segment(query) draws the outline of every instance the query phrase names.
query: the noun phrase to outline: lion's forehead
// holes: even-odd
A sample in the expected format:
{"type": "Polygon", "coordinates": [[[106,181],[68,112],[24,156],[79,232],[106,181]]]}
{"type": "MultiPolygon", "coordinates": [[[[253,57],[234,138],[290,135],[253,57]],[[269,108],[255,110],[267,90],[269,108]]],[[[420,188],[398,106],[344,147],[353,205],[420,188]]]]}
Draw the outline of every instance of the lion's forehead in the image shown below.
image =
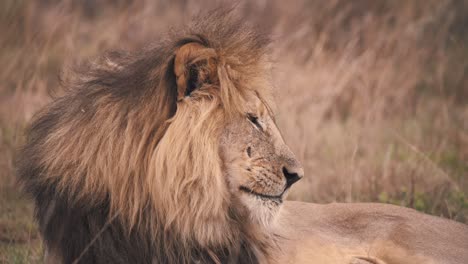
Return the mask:
{"type": "Polygon", "coordinates": [[[268,102],[263,98],[262,98],[257,94],[252,93],[247,95],[247,99],[244,105],[245,113],[249,113],[254,114],[258,116],[272,116],[273,114],[272,109],[271,111],[270,103],[268,102]]]}

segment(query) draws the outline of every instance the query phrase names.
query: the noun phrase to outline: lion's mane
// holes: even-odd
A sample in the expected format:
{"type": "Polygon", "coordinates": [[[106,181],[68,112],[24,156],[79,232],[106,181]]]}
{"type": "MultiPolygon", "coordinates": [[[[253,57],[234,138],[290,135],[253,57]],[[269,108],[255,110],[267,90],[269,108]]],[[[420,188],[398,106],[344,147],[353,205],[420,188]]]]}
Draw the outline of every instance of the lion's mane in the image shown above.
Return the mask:
{"type": "Polygon", "coordinates": [[[227,262],[254,263],[261,260],[267,252],[267,241],[242,219],[242,213],[235,210],[222,173],[222,166],[218,152],[218,135],[227,118],[242,112],[245,94],[251,91],[268,101],[265,51],[269,40],[264,36],[256,33],[231,15],[224,13],[201,18],[185,30],[171,34],[152,47],[134,53],[111,52],[98,59],[75,68],[62,83],[66,91],[36,115],[28,131],[26,144],[20,153],[18,161],[18,175],[27,192],[35,199],[39,226],[49,252],[68,264],[77,260],[83,263],[156,263],[227,262]],[[216,79],[202,84],[203,88],[192,92],[189,99],[180,97],[177,90],[177,77],[174,72],[175,55],[178,49],[189,43],[196,43],[212,51],[206,56],[215,63],[209,67],[216,72],[216,79]]]}

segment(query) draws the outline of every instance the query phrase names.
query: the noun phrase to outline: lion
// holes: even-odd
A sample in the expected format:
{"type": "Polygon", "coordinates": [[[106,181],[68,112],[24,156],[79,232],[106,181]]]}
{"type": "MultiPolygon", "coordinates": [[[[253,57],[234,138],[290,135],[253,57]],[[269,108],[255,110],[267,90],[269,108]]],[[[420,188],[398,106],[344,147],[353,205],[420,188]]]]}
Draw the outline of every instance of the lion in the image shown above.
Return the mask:
{"type": "Polygon", "coordinates": [[[373,204],[338,204],[322,205],[285,201],[290,188],[305,175],[301,164],[286,144],[276,124],[271,76],[271,64],[268,54],[270,40],[268,36],[247,25],[230,13],[204,17],[185,29],[168,36],[153,46],[136,52],[112,52],[76,68],[63,80],[64,94],[54,100],[37,114],[28,129],[26,142],[19,155],[18,176],[25,190],[34,199],[38,224],[46,250],[45,263],[375,263],[468,263],[468,229],[465,225],[394,206],[373,204]]]}

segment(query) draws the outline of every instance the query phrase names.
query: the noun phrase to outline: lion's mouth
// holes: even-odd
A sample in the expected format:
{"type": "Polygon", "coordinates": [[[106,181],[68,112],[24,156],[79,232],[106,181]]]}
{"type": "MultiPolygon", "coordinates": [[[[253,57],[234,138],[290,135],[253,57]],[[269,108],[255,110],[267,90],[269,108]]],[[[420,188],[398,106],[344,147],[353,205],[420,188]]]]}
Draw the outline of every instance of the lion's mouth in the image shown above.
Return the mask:
{"type": "Polygon", "coordinates": [[[266,194],[258,193],[244,186],[240,186],[239,189],[239,190],[249,194],[252,195],[262,198],[276,201],[282,203],[282,197],[284,193],[284,191],[279,195],[270,195],[266,194]]]}

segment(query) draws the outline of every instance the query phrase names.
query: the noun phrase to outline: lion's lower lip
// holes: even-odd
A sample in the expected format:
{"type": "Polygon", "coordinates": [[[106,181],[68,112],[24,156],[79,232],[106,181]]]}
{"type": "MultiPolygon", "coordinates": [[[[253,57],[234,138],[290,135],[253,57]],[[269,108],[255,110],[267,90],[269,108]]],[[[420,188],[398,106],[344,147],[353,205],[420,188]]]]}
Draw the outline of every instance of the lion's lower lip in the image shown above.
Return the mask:
{"type": "Polygon", "coordinates": [[[276,200],[280,202],[282,202],[282,194],[278,195],[270,195],[258,193],[244,186],[240,186],[239,188],[240,190],[249,194],[257,196],[263,198],[267,199],[276,200]]]}

